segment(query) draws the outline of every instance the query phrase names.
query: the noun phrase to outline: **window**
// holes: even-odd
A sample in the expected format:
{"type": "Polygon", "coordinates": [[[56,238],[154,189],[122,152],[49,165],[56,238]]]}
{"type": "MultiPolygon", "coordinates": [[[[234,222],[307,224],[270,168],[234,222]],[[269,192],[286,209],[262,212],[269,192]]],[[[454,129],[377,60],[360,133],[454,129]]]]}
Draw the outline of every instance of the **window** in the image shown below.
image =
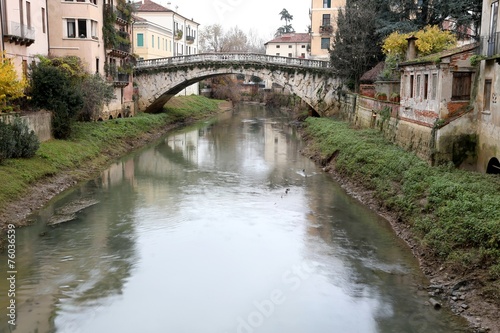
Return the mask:
{"type": "Polygon", "coordinates": [[[42,25],[42,29],[43,33],[46,33],[46,23],[45,12],[45,8],[41,8],[42,25]]]}
{"type": "Polygon", "coordinates": [[[321,38],[321,49],[329,49],[330,45],[330,38],[321,38]]]}
{"type": "Polygon", "coordinates": [[[301,58],[305,58],[305,53],[301,53],[301,57],[300,55],[301,58]]]}
{"type": "Polygon", "coordinates": [[[331,0],[323,0],[323,8],[331,8],[331,0]]]}
{"type": "Polygon", "coordinates": [[[438,76],[435,72],[433,75],[432,73],[431,91],[431,98],[432,100],[436,100],[437,94],[438,80],[438,76]]]}
{"type": "Polygon", "coordinates": [[[325,26],[329,26],[331,23],[331,15],[329,14],[323,14],[322,19],[322,25],[325,26]]]}
{"type": "Polygon", "coordinates": [[[31,6],[30,2],[27,1],[26,4],[26,10],[27,24],[28,28],[30,28],[32,27],[31,22],[31,6]]]}
{"type": "Polygon", "coordinates": [[[306,45],[301,45],[301,48],[306,48],[306,45]]]}
{"type": "Polygon", "coordinates": [[[28,65],[27,60],[23,59],[25,60],[22,60],[22,69],[23,77],[26,78],[28,77],[28,65]]]}
{"type": "Polygon", "coordinates": [[[499,1],[496,1],[491,3],[490,24],[489,29],[489,33],[490,35],[488,41],[488,52],[487,56],[491,56],[497,52],[498,45],[495,45],[497,41],[497,38],[495,38],[497,26],[499,1]]]}
{"type": "Polygon", "coordinates": [[[492,81],[491,79],[487,79],[486,81],[485,79],[484,92],[484,100],[483,111],[490,111],[491,103],[492,85],[492,81]]]}
{"type": "Polygon", "coordinates": [[[453,72],[452,95],[452,100],[470,100],[471,84],[471,78],[472,74],[469,72],[453,72]]]}
{"type": "Polygon", "coordinates": [[[154,48],[154,42],[155,38],[154,40],[154,35],[152,35],[152,48],[154,48]]]}
{"type": "Polygon", "coordinates": [[[291,45],[289,45],[288,48],[293,48],[293,46],[291,45]]]}
{"type": "Polygon", "coordinates": [[[78,19],[78,34],[80,38],[87,38],[87,20],[83,19],[78,19]]]}
{"type": "Polygon", "coordinates": [[[421,95],[421,75],[417,75],[416,80],[416,90],[415,95],[416,97],[420,97],[421,95]]]}
{"type": "Polygon", "coordinates": [[[276,56],[280,56],[280,53],[276,53],[276,56]]]}
{"type": "Polygon", "coordinates": [[[137,36],[137,46],[139,47],[143,47],[144,45],[144,34],[142,33],[138,33],[137,36]]]}
{"type": "Polygon", "coordinates": [[[276,48],[280,48],[280,45],[276,45],[276,48]]]}
{"type": "Polygon", "coordinates": [[[76,34],[76,24],[74,19],[67,19],[67,37],[71,38],[75,38],[76,34]]]}
{"type": "Polygon", "coordinates": [[[429,76],[430,75],[426,74],[424,76],[424,99],[427,99],[428,97],[428,92],[429,80],[429,76]]]}
{"type": "Polygon", "coordinates": [[[414,96],[414,75],[410,75],[410,98],[413,98],[414,96]]]}
{"type": "Polygon", "coordinates": [[[157,46],[159,50],[161,47],[160,41],[160,37],[158,37],[157,40],[157,46]]]}
{"type": "Polygon", "coordinates": [[[293,54],[292,53],[288,53],[288,57],[293,57],[293,54]]]}
{"type": "Polygon", "coordinates": [[[96,58],[96,72],[98,75],[99,71],[99,58],[96,58]]]}
{"type": "Polygon", "coordinates": [[[98,28],[98,22],[93,20],[91,20],[91,35],[92,39],[98,40],[98,32],[97,34],[98,28]]]}

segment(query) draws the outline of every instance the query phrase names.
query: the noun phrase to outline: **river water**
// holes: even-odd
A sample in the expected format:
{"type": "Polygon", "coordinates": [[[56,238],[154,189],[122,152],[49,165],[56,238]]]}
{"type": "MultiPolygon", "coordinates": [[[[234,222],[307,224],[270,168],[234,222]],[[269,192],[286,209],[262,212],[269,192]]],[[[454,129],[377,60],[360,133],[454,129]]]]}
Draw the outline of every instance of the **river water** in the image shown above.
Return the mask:
{"type": "MultiPolygon", "coordinates": [[[[169,135],[158,142],[116,162],[98,178],[63,194],[32,217],[37,221],[33,226],[17,230],[16,326],[6,325],[7,282],[2,278],[0,301],[2,312],[0,332],[130,333],[134,332],[239,333],[279,333],[460,332],[466,324],[446,310],[435,311],[428,303],[425,280],[409,250],[394,234],[387,222],[350,197],[327,175],[299,153],[302,145],[295,132],[281,115],[259,106],[245,105],[216,119],[169,135]],[[71,221],[49,226],[56,218],[71,221]]],[[[0,256],[2,273],[6,271],[6,254],[0,256]]]]}

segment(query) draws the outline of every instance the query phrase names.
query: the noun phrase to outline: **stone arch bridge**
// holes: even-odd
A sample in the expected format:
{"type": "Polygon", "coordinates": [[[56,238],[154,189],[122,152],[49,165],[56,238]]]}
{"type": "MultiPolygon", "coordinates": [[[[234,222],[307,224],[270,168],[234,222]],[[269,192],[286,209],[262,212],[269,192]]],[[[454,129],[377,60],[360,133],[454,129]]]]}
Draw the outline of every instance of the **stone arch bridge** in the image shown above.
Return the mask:
{"type": "Polygon", "coordinates": [[[337,94],[340,84],[329,66],[329,62],[323,61],[275,56],[261,54],[239,53],[215,53],[211,54],[202,54],[138,61],[134,69],[135,76],[134,81],[139,89],[139,98],[138,102],[139,110],[153,113],[160,112],[167,101],[188,86],[205,79],[220,75],[235,74],[253,75],[280,85],[298,96],[314,109],[321,116],[327,115],[336,106],[337,94]]]}

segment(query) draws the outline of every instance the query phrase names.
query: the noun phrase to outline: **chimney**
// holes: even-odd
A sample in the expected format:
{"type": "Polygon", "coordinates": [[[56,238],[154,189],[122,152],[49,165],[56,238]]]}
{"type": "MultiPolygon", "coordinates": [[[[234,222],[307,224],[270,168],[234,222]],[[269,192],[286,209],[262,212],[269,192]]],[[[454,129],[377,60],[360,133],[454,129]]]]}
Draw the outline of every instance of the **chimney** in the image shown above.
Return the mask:
{"type": "Polygon", "coordinates": [[[413,35],[405,39],[408,41],[408,46],[406,56],[406,60],[409,61],[415,59],[417,54],[416,49],[416,45],[415,41],[419,39],[413,35]]]}
{"type": "Polygon", "coordinates": [[[168,1],[166,5],[167,10],[168,9],[171,9],[171,5],[172,5],[170,1],[168,1]]]}

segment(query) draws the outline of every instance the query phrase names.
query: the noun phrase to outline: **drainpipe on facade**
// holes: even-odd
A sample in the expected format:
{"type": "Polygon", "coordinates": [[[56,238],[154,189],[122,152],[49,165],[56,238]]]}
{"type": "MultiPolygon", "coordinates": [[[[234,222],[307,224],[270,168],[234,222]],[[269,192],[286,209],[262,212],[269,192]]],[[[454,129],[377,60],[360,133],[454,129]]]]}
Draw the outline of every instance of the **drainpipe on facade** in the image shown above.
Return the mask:
{"type": "Polygon", "coordinates": [[[2,34],[1,39],[2,37],[2,47],[1,51],[3,52],[5,49],[5,42],[3,38],[5,27],[6,22],[6,18],[4,14],[4,9],[6,8],[4,2],[6,0],[1,0],[0,3],[0,11],[2,27],[1,28],[2,34]]]}
{"type": "Polygon", "coordinates": [[[49,55],[50,51],[50,38],[49,23],[49,19],[48,21],[49,15],[49,10],[47,0],[45,2],[45,20],[47,37],[47,56],[49,55]]]}

